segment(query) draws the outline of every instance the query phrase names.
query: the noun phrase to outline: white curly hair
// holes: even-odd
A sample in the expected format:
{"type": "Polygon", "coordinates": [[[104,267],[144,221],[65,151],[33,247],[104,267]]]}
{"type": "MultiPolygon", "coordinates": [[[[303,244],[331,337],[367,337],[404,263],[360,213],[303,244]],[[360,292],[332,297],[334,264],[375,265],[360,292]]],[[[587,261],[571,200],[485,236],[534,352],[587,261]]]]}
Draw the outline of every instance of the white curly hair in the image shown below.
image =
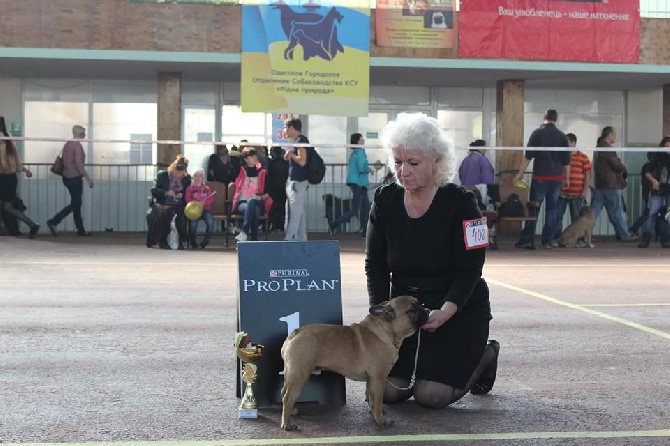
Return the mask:
{"type": "Polygon", "coordinates": [[[454,145],[451,140],[440,127],[437,120],[422,113],[399,113],[394,121],[389,121],[383,129],[382,138],[382,143],[387,155],[389,169],[397,180],[393,149],[401,148],[423,152],[426,157],[437,158],[435,180],[439,187],[451,182],[455,174],[457,161],[454,145]]]}

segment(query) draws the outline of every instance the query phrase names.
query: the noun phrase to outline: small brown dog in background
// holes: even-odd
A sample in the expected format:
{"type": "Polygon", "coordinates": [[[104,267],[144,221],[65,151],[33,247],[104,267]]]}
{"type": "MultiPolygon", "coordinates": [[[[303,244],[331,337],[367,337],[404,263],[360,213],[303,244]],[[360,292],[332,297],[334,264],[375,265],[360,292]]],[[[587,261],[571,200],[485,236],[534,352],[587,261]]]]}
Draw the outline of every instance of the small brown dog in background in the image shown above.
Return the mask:
{"type": "Polygon", "coordinates": [[[559,236],[557,241],[560,247],[570,246],[577,247],[577,242],[581,239],[583,239],[587,247],[593,248],[594,246],[591,241],[592,231],[596,224],[596,220],[595,213],[590,206],[584,206],[581,211],[579,217],[564,230],[559,236]]]}
{"type": "Polygon", "coordinates": [[[297,428],[292,416],[295,403],[299,397],[312,372],[316,369],[333,371],[353,380],[366,382],[366,396],[375,421],[378,425],[391,425],[393,421],[383,415],[383,398],[388,375],[398,357],[398,352],[403,340],[412,334],[428,321],[428,310],[413,296],[397,296],[389,301],[370,307],[369,313],[361,322],[346,326],[323,324],[308,324],[293,331],[285,341],[281,349],[281,355],[284,361],[284,384],[282,390],[282,414],[281,427],[286,430],[292,430],[297,428]]]}

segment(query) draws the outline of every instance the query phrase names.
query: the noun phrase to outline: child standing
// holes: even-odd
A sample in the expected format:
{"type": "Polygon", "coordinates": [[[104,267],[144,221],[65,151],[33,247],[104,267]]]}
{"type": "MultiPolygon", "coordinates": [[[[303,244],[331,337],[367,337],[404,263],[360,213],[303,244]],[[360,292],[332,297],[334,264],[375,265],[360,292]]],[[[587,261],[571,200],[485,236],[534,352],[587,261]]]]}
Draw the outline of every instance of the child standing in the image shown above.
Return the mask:
{"type": "Polygon", "coordinates": [[[214,228],[214,222],[210,211],[214,198],[210,187],[205,182],[204,169],[197,169],[193,175],[192,179],[192,183],[186,190],[185,198],[187,203],[194,201],[203,202],[203,211],[202,215],[199,219],[189,221],[189,231],[188,231],[190,247],[194,249],[198,248],[203,249],[208,245],[214,228]],[[200,220],[204,220],[206,225],[206,232],[204,240],[198,245],[196,238],[198,224],[200,220]]]}

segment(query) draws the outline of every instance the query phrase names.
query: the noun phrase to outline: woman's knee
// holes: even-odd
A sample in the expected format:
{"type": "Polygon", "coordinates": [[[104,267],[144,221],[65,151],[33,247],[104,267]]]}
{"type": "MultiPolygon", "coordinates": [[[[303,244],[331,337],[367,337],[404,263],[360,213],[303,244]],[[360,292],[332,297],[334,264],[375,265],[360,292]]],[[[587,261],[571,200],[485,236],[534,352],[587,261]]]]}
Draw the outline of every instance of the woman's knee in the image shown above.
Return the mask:
{"type": "Polygon", "coordinates": [[[414,388],[414,400],[421,406],[429,408],[443,408],[454,402],[459,398],[456,397],[457,393],[457,389],[447,385],[430,381],[417,381],[414,388]]]}
{"type": "Polygon", "coordinates": [[[412,390],[408,388],[411,382],[407,379],[389,377],[385,389],[383,401],[387,404],[392,404],[402,402],[408,400],[412,395],[412,390]]]}

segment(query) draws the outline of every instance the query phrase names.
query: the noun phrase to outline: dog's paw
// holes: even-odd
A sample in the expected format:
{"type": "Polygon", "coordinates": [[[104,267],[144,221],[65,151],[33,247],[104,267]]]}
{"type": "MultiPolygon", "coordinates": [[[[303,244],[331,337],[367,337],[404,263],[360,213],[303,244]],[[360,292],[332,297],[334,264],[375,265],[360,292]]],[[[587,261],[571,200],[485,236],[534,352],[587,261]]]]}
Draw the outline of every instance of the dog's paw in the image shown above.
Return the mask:
{"type": "Polygon", "coordinates": [[[292,420],[287,423],[282,422],[281,427],[283,429],[289,431],[298,429],[298,425],[294,422],[292,420]]]}
{"type": "Polygon", "coordinates": [[[589,248],[595,248],[595,245],[591,243],[591,244],[588,245],[589,248]]]}
{"type": "Polygon", "coordinates": [[[377,424],[380,426],[392,426],[394,425],[394,421],[391,419],[387,417],[382,417],[381,420],[377,421],[377,424]]]}

